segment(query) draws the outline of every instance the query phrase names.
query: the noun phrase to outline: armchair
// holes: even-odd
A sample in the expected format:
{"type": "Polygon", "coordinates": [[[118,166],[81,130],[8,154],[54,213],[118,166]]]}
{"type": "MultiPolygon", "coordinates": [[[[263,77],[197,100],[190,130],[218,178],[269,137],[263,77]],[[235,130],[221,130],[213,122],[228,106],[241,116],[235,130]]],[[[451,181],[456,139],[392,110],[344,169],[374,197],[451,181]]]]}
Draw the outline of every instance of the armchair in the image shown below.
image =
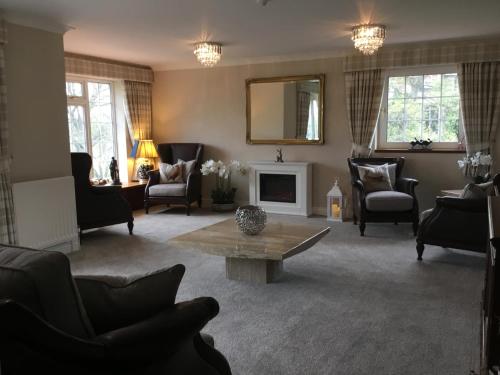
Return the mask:
{"type": "Polygon", "coordinates": [[[417,259],[421,261],[426,244],[472,251],[477,252],[486,252],[488,244],[488,217],[487,198],[490,189],[492,194],[498,194],[498,187],[500,183],[500,175],[496,175],[493,182],[478,185],[472,184],[467,185],[463,191],[467,193],[460,198],[454,197],[437,197],[434,209],[423,211],[416,241],[417,259]]]}
{"type": "Polygon", "coordinates": [[[230,375],[231,371],[225,358],[210,345],[211,337],[200,335],[200,331],[218,312],[218,304],[213,298],[203,297],[186,302],[174,303],[177,289],[185,270],[184,266],[180,265],[139,278],[131,280],[111,277],[72,277],[68,258],[60,253],[27,249],[3,245],[0,249],[0,352],[1,373],[7,375],[20,375],[38,373],[91,375],[127,374],[132,375],[189,374],[230,375]]]}
{"type": "Polygon", "coordinates": [[[417,234],[418,222],[418,202],[415,193],[415,187],[419,184],[416,179],[400,177],[404,166],[404,158],[354,158],[348,160],[348,164],[351,176],[353,208],[353,219],[355,224],[359,221],[360,236],[364,236],[367,221],[368,222],[393,222],[396,224],[399,222],[409,222],[413,224],[413,230],[415,235],[417,234]],[[394,190],[388,191],[380,191],[368,192],[365,188],[364,184],[360,177],[358,166],[375,165],[381,165],[384,164],[395,164],[394,179],[394,190]]]}
{"type": "Polygon", "coordinates": [[[149,207],[154,204],[181,204],[186,206],[186,213],[189,217],[191,203],[197,201],[199,207],[201,207],[201,175],[200,171],[203,155],[203,144],[195,143],[166,143],[162,144],[158,144],[158,153],[162,163],[175,164],[180,159],[186,161],[196,160],[196,164],[192,173],[188,175],[186,180],[182,183],[168,184],[160,184],[160,174],[159,170],[148,171],[149,180],[145,190],[144,208],[147,214],[149,211],[149,207]]]}
{"type": "Polygon", "coordinates": [[[77,214],[77,222],[80,230],[95,228],[122,223],[127,223],[129,233],[132,234],[134,224],[134,220],[131,208],[128,203],[121,194],[121,186],[92,186],[89,179],[89,175],[92,165],[92,159],[88,153],[71,153],[72,172],[75,182],[75,190],[77,214]]]}

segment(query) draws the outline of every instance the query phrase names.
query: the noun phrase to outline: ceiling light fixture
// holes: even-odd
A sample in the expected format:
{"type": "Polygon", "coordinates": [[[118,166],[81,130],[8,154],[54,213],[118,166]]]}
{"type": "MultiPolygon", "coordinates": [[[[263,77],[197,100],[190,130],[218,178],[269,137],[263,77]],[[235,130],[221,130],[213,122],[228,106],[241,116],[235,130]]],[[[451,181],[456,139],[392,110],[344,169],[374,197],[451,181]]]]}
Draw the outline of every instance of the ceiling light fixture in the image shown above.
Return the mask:
{"type": "Polygon", "coordinates": [[[365,55],[372,55],[383,45],[385,38],[386,34],[386,30],[384,25],[369,24],[361,24],[353,27],[352,30],[352,35],[351,39],[353,40],[355,48],[361,51],[365,55]]]}
{"type": "Polygon", "coordinates": [[[220,43],[212,42],[200,42],[195,45],[194,53],[200,63],[204,66],[208,67],[212,67],[216,65],[220,61],[222,52],[222,47],[220,43]]]}

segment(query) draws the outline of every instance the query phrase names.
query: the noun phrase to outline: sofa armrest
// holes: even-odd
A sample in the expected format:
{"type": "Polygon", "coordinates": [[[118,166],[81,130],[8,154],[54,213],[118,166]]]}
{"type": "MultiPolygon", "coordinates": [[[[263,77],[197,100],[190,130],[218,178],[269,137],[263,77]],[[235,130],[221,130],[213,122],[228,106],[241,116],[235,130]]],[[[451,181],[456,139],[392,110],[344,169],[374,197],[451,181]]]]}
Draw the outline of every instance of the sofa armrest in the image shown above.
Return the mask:
{"type": "Polygon", "coordinates": [[[121,192],[121,186],[119,185],[107,185],[105,186],[91,186],[90,188],[91,192],[99,195],[120,194],[121,192]]]}
{"type": "Polygon", "coordinates": [[[415,187],[419,184],[418,180],[411,178],[403,178],[401,177],[396,180],[396,187],[395,187],[397,191],[403,192],[410,195],[415,196],[415,187]]]}
{"type": "Polygon", "coordinates": [[[145,198],[149,197],[149,189],[151,186],[159,184],[160,180],[160,174],[159,170],[152,170],[147,172],[149,178],[147,184],[145,188],[145,198]]]}
{"type": "Polygon", "coordinates": [[[186,195],[188,199],[190,202],[195,200],[198,199],[201,194],[201,173],[198,171],[194,171],[188,175],[186,189],[186,195]]]}
{"type": "Polygon", "coordinates": [[[439,208],[455,210],[471,212],[487,212],[487,199],[466,199],[455,197],[436,197],[436,208],[440,207],[439,208]]]}
{"type": "Polygon", "coordinates": [[[136,278],[128,278],[109,276],[90,276],[80,275],[74,277],[82,298],[83,303],[94,328],[97,333],[105,332],[134,323],[152,316],[174,305],[178,288],[185,271],[185,267],[179,264],[168,269],[162,270],[136,278]]]}
{"type": "Polygon", "coordinates": [[[137,358],[143,357],[146,359],[155,356],[172,354],[177,349],[179,345],[193,338],[213,318],[219,313],[219,306],[216,300],[210,297],[201,297],[190,301],[179,303],[147,319],[131,325],[111,331],[96,337],[96,341],[105,345],[110,351],[112,356],[118,359],[129,354],[137,358]]]}

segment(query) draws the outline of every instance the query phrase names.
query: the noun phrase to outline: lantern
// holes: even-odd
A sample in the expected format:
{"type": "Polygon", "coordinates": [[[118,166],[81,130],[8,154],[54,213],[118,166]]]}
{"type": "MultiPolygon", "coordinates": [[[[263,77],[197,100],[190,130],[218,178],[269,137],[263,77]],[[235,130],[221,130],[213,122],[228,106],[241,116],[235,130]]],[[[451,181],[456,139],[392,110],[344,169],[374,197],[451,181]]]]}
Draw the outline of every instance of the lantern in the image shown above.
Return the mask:
{"type": "Polygon", "coordinates": [[[335,221],[342,222],[343,220],[343,216],[342,211],[344,203],[343,200],[343,195],[338,185],[338,181],[336,180],[333,187],[327,194],[327,220],[331,221],[335,221]]]}

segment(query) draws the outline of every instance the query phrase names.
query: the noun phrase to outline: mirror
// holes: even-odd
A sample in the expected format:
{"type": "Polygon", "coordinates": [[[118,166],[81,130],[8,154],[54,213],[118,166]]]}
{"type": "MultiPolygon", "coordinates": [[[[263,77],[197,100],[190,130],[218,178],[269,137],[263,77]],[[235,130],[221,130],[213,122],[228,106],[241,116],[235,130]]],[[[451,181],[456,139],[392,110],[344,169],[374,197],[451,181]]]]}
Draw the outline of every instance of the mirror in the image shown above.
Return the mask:
{"type": "Polygon", "coordinates": [[[247,110],[247,144],[323,144],[323,113],[324,91],[324,74],[319,75],[297,76],[254,79],[246,80],[247,110]]]}

